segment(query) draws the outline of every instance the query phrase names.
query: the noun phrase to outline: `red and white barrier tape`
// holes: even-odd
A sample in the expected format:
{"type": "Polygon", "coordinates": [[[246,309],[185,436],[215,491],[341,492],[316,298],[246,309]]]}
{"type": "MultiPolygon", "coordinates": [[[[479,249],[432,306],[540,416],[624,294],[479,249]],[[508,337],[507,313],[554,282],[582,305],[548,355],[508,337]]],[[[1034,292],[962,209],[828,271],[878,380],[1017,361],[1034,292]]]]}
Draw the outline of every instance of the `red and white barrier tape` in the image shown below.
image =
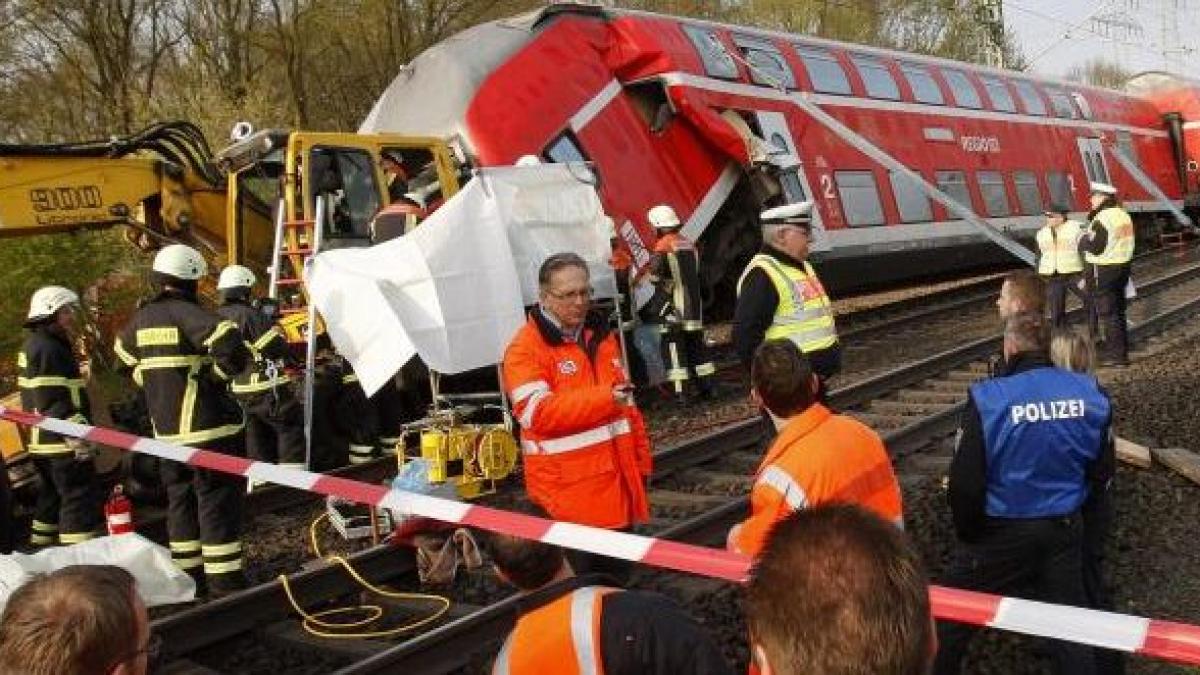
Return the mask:
{"type": "MultiPolygon", "coordinates": [[[[135,452],[247,478],[390,509],[417,516],[507,534],[664,568],[741,583],[748,577],[751,560],[731,552],[529,516],[478,505],[388,489],[384,487],[168,443],[100,427],[94,427],[0,406],[0,419],[135,452]]],[[[931,585],[930,594],[933,613],[936,618],[1125,651],[1181,663],[1200,665],[1200,627],[1172,622],[941,587],[931,585]]]]}

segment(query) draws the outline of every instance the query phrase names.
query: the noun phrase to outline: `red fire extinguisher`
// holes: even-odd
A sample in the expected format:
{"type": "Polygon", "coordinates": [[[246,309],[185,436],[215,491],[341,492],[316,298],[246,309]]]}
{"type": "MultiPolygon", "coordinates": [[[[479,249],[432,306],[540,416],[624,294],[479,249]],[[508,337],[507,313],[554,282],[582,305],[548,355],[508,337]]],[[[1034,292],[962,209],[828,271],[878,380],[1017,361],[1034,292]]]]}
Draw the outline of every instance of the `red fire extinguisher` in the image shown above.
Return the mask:
{"type": "Polygon", "coordinates": [[[134,532],[132,504],[124,494],[122,485],[116,485],[105,505],[104,510],[108,534],[115,535],[134,532]]]}

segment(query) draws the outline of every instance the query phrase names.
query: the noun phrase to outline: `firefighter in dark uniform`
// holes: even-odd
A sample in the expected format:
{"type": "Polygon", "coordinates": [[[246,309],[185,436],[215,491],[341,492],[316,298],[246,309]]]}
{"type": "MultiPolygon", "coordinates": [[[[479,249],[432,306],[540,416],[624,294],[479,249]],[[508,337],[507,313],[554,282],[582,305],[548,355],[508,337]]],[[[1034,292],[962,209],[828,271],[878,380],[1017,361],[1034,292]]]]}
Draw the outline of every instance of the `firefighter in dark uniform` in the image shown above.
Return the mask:
{"type": "MultiPolygon", "coordinates": [[[[233,456],[244,456],[244,422],[242,409],[228,389],[229,381],[251,363],[251,354],[235,324],[202,307],[197,300],[197,282],[207,273],[206,263],[198,250],[177,243],[160,249],[154,260],[151,277],[158,294],[142,305],[116,339],[115,352],[144,391],[156,439],[164,442],[202,448],[233,456]]],[[[215,595],[245,587],[241,538],[245,478],[164,461],[161,474],[168,494],[167,526],[173,561],[215,595]]]]}
{"type": "MultiPolygon", "coordinates": [[[[1031,591],[1039,601],[1076,606],[1088,606],[1083,579],[1081,508],[1093,490],[1104,488],[1114,471],[1110,400],[1092,376],[1054,367],[1049,358],[1047,320],[1038,313],[1020,312],[1005,320],[1004,363],[997,376],[972,385],[949,475],[949,500],[958,539],[962,542],[960,556],[945,582],[953,587],[1002,595],[1031,591]]],[[[940,623],[936,674],[957,673],[974,629],[965,624],[940,623]]],[[[1084,674],[1095,672],[1095,653],[1091,647],[1069,642],[1055,642],[1055,655],[1059,673],[1084,674]]]]}
{"type": "Polygon", "coordinates": [[[751,260],[739,280],[733,330],[733,341],[740,359],[748,372],[756,349],[766,339],[788,339],[795,343],[809,360],[819,381],[818,399],[825,402],[827,393],[827,381],[841,369],[841,353],[830,299],[812,267],[807,260],[812,237],[811,202],[801,202],[768,209],[760,214],[763,246],[751,260]]]}
{"type": "Polygon", "coordinates": [[[662,335],[662,352],[668,380],[679,398],[683,399],[688,379],[695,381],[696,393],[705,398],[710,398],[713,393],[712,380],[716,370],[704,341],[698,253],[693,242],[678,232],[682,225],[674,209],[667,205],[657,205],[648,212],[648,221],[660,233],[655,248],[655,257],[651,264],[651,281],[656,287],[657,300],[652,300],[651,310],[659,324],[662,335]]]}
{"type": "Polygon", "coordinates": [[[1092,182],[1090,198],[1092,208],[1088,215],[1089,225],[1080,242],[1080,249],[1084,252],[1086,282],[1099,323],[1103,326],[1104,340],[1099,350],[1100,366],[1123,366],[1128,364],[1128,346],[1125,289],[1130,280],[1131,262],[1135,246],[1135,233],[1130,215],[1121,206],[1116,197],[1117,189],[1109,184],[1092,182]]]}
{"type": "Polygon", "coordinates": [[[305,463],[304,411],[295,394],[291,376],[285,369],[293,359],[285,338],[270,317],[252,303],[252,290],[257,279],[251,270],[241,265],[230,265],[222,271],[217,286],[222,302],[216,313],[237,326],[251,352],[252,360],[244,371],[236,375],[229,388],[244,407],[246,415],[245,442],[247,457],[294,468],[303,468],[305,463]]]}
{"type": "Polygon", "coordinates": [[[645,364],[635,344],[634,330],[638,324],[638,318],[633,304],[632,287],[634,270],[632,257],[627,248],[620,243],[614,221],[606,215],[605,223],[610,243],[611,256],[608,263],[613,270],[618,295],[615,299],[619,325],[614,327],[623,334],[631,381],[641,387],[647,383],[648,377],[645,364]]]}
{"type": "MultiPolygon", "coordinates": [[[[19,385],[22,408],[49,416],[84,424],[88,423],[89,408],[84,381],[69,338],[78,296],[67,288],[51,286],[39,289],[32,296],[26,326],[29,334],[18,356],[19,385]]],[[[33,427],[30,431],[27,446],[41,481],[31,532],[31,543],[39,548],[59,543],[66,545],[88,540],[100,533],[102,522],[102,512],[91,446],[84,440],[62,436],[33,427]]]]}

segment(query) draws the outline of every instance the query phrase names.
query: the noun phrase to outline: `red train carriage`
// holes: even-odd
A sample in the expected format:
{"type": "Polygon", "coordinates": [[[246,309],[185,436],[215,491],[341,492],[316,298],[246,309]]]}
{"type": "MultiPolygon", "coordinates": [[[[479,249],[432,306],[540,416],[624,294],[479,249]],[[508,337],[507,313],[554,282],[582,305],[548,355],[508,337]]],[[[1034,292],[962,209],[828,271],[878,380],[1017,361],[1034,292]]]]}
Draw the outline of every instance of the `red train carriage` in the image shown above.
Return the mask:
{"type": "Polygon", "coordinates": [[[1186,195],[1190,198],[1189,205],[1195,208],[1200,191],[1200,81],[1160,72],[1149,72],[1134,77],[1127,83],[1127,91],[1150,102],[1162,117],[1164,126],[1171,140],[1171,146],[1174,153],[1172,165],[1186,195]]]}
{"type": "Polygon", "coordinates": [[[363,131],[391,131],[456,137],[464,160],[475,166],[506,165],[531,152],[549,161],[590,160],[606,206],[639,261],[654,240],[643,214],[654,204],[669,203],[687,220],[685,231],[704,247],[706,284],[724,299],[757,241],[756,214],[761,207],[808,199],[816,201],[823,276],[836,288],[905,278],[1002,259],[1006,254],[925,194],[909,177],[888,170],[795,103],[797,93],[1000,229],[1027,235],[1041,222],[1041,210],[1052,201],[1085,211],[1087,182],[1097,180],[1118,185],[1132,213],[1162,215],[1168,208],[1115,160],[1111,146],[1120,147],[1177,207],[1184,200],[1169,135],[1153,102],[1120,92],[1049,80],[947,60],[787,34],[630,11],[560,4],[526,16],[476,26],[425,51],[395,79],[362,126],[363,131]]]}

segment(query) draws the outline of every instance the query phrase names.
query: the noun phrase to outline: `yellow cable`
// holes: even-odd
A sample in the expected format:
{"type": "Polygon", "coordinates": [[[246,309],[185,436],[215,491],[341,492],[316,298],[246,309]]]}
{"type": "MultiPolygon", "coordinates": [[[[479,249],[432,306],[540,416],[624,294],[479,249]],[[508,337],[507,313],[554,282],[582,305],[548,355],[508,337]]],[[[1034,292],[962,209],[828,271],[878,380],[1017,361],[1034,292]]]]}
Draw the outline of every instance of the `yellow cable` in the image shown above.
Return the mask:
{"type": "MultiPolygon", "coordinates": [[[[386,611],[379,605],[360,605],[330,609],[311,614],[300,607],[291,590],[287,576],[282,574],[278,577],[285,593],[294,610],[302,617],[305,631],[315,636],[336,639],[359,639],[391,637],[420,628],[440,618],[449,610],[451,603],[447,597],[437,595],[405,592],[387,591],[373,585],[363,578],[344,557],[333,555],[324,558],[327,562],[340,564],[352,578],[364,588],[380,596],[394,599],[432,602],[441,606],[432,613],[424,618],[391,629],[374,631],[344,632],[348,629],[366,626],[381,618],[386,611]],[[359,613],[366,613],[365,618],[349,622],[324,622],[321,617],[359,613]],[[321,628],[335,629],[340,632],[325,631],[321,628]]],[[[317,526],[330,516],[326,511],[310,524],[310,539],[315,556],[320,559],[322,555],[317,538],[317,526]]]]}

